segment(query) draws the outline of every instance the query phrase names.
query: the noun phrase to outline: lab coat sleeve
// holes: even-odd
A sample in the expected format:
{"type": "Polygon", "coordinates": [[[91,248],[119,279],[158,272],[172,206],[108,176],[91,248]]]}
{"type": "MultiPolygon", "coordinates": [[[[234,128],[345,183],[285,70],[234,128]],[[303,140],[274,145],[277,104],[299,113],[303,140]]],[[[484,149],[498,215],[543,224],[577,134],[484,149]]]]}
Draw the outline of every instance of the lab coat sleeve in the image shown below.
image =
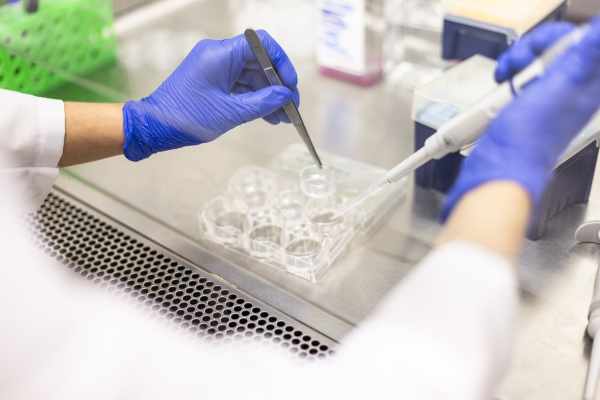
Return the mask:
{"type": "Polygon", "coordinates": [[[448,244],[433,251],[389,294],[373,314],[345,338],[337,349],[337,355],[324,363],[303,367],[270,354],[262,348],[237,349],[210,359],[210,369],[185,368],[185,379],[179,372],[167,378],[162,375],[153,380],[159,384],[137,384],[149,391],[136,398],[165,397],[182,398],[219,397],[219,388],[228,387],[227,398],[278,399],[315,399],[485,400],[493,398],[493,393],[507,369],[512,348],[517,302],[515,268],[502,255],[471,242],[461,241],[448,244]],[[211,383],[212,388],[202,387],[201,393],[191,384],[182,385],[178,382],[193,382],[198,375],[211,383]],[[175,394],[174,387],[182,391],[175,394]],[[233,376],[236,384],[230,384],[233,376]]]}
{"type": "Polygon", "coordinates": [[[0,224],[0,251],[8,260],[0,286],[0,306],[6,328],[0,334],[0,398],[61,400],[122,398],[151,400],[156,399],[340,399],[488,400],[507,367],[512,343],[517,302],[516,279],[511,264],[501,255],[470,242],[454,242],[434,250],[389,294],[371,317],[344,339],[329,362],[302,365],[281,356],[275,343],[265,340],[261,345],[247,338],[249,346],[212,348],[206,344],[200,348],[187,341],[179,342],[176,335],[142,318],[140,313],[122,303],[112,304],[104,291],[96,291],[74,274],[72,283],[37,257],[42,256],[13,241],[15,230],[0,224]],[[28,292],[13,282],[28,281],[28,292]]]}
{"type": "Polygon", "coordinates": [[[3,182],[3,187],[12,187],[12,201],[21,211],[32,212],[38,208],[50,190],[59,173],[58,164],[63,152],[65,132],[65,116],[64,105],[62,101],[42,98],[6,90],[0,89],[0,174],[0,178],[3,182]]]}
{"type": "Polygon", "coordinates": [[[388,296],[372,316],[346,339],[340,357],[349,370],[360,367],[370,385],[356,385],[352,392],[366,395],[371,391],[372,398],[449,399],[471,400],[489,399],[508,367],[512,348],[518,302],[517,280],[514,266],[503,256],[489,249],[468,241],[457,241],[443,246],[430,253],[388,296]]]}

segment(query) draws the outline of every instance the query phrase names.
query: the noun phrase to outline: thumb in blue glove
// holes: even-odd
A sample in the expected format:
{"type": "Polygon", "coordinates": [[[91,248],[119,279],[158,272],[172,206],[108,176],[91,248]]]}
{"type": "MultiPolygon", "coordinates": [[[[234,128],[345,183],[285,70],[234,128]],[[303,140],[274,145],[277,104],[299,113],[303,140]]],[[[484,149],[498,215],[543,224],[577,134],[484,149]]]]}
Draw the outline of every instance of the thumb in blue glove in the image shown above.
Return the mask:
{"type": "Polygon", "coordinates": [[[173,74],[151,95],[138,101],[128,101],[123,108],[125,140],[124,153],[130,161],[138,161],[158,152],[212,141],[228,131],[242,124],[262,117],[271,124],[290,123],[289,119],[281,107],[293,100],[299,106],[299,93],[297,87],[297,75],[291,62],[279,45],[265,31],[257,31],[268,53],[280,74],[285,86],[271,86],[243,34],[224,41],[204,40],[199,42],[173,74]]]}
{"type": "MultiPolygon", "coordinates": [[[[575,135],[583,128],[600,106],[600,18],[590,23],[590,29],[580,42],[572,46],[550,66],[544,75],[527,86],[519,96],[501,112],[499,116],[490,124],[482,139],[466,160],[455,184],[449,192],[442,210],[442,219],[446,219],[456,204],[467,192],[487,182],[502,180],[515,182],[523,186],[529,194],[533,203],[537,203],[541,198],[560,155],[575,135]]],[[[500,80],[506,79],[524,67],[553,43],[572,28],[562,23],[553,23],[539,28],[500,58],[496,77],[500,80]]]]}

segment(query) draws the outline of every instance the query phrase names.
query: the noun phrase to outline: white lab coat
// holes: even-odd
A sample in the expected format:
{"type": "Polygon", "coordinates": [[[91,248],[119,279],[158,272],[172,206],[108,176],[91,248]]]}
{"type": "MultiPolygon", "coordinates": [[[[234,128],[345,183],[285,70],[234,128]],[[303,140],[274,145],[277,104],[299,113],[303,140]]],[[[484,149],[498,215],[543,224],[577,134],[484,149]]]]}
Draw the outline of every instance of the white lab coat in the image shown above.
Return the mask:
{"type": "MultiPolygon", "coordinates": [[[[294,398],[300,399],[373,398],[481,400],[490,398],[508,365],[512,345],[517,303],[516,279],[512,266],[502,255],[470,242],[459,241],[440,247],[423,260],[385,299],[374,313],[358,328],[345,338],[337,356],[328,363],[303,366],[262,348],[242,347],[231,351],[200,348],[177,340],[120,303],[114,303],[107,296],[61,267],[53,268],[45,258],[29,248],[3,206],[0,229],[0,253],[3,259],[0,283],[0,310],[2,321],[0,334],[0,399],[127,399],[294,398]]],[[[0,195],[12,194],[11,206],[31,210],[39,206],[58,174],[57,164],[62,152],[64,136],[64,108],[61,102],[0,90],[0,195]]]]}

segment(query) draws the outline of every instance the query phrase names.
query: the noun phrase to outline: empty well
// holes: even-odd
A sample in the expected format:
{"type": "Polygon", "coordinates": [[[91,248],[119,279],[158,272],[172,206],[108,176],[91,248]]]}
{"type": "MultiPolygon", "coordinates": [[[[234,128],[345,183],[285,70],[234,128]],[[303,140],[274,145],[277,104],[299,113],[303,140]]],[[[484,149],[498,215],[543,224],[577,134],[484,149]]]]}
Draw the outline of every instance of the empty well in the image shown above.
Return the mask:
{"type": "Polygon", "coordinates": [[[331,195],[336,191],[335,176],[332,170],[326,167],[322,167],[321,169],[314,164],[303,169],[300,173],[300,183],[302,191],[305,194],[309,197],[320,198],[326,197],[331,195]]]}

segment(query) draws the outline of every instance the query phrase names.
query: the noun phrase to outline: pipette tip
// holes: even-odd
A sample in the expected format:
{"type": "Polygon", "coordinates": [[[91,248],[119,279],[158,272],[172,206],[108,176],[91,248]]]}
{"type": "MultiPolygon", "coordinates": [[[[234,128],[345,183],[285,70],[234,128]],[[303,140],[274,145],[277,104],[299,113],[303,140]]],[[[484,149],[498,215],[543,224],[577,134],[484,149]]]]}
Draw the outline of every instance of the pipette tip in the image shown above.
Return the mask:
{"type": "Polygon", "coordinates": [[[345,208],[341,210],[340,210],[334,214],[331,218],[331,220],[335,220],[341,217],[349,211],[349,209],[345,208]]]}
{"type": "Polygon", "coordinates": [[[367,199],[375,195],[392,183],[388,179],[386,175],[385,175],[374,183],[368,188],[361,193],[349,203],[344,207],[333,215],[331,219],[336,219],[340,217],[359,205],[367,199]]]}
{"type": "Polygon", "coordinates": [[[362,203],[363,201],[372,196],[372,193],[367,189],[340,210],[333,215],[331,219],[335,219],[339,218],[362,203]]]}
{"type": "Polygon", "coordinates": [[[354,208],[359,204],[362,202],[361,196],[358,196],[358,197],[354,199],[340,210],[337,211],[331,218],[332,220],[337,219],[341,217],[354,208]]]}
{"type": "Polygon", "coordinates": [[[336,212],[331,218],[331,220],[333,220],[337,219],[341,217],[345,214],[351,209],[347,207],[344,207],[344,208],[336,212]]]}

